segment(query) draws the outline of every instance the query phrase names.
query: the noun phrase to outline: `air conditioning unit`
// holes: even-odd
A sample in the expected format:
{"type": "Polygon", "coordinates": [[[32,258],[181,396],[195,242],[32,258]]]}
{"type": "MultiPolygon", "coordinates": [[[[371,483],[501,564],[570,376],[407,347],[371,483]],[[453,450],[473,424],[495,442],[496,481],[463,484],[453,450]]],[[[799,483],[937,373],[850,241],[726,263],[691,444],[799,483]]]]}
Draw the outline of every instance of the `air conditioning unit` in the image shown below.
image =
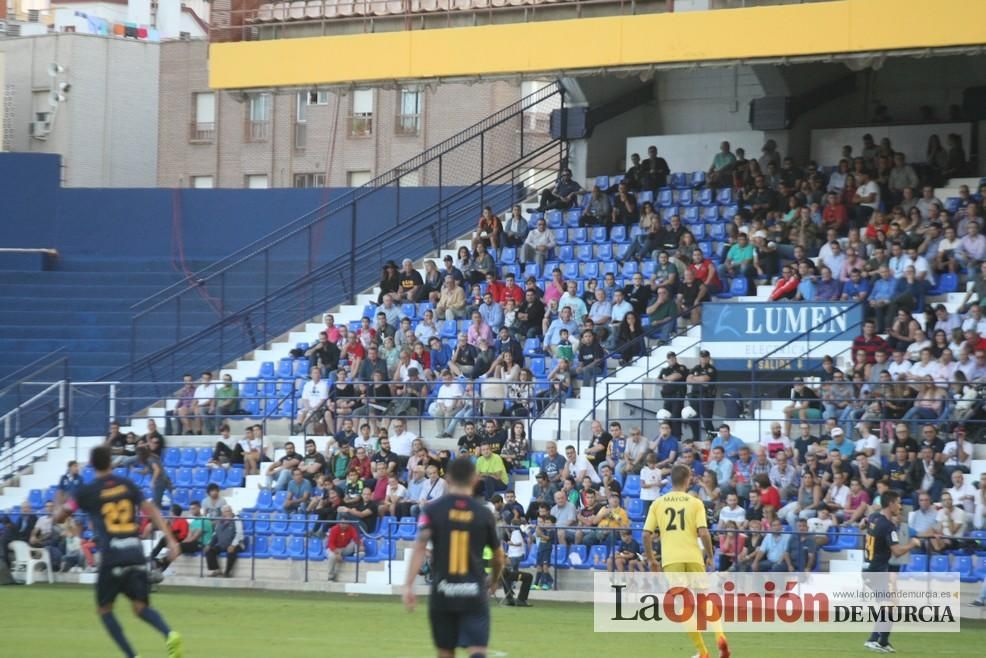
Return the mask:
{"type": "Polygon", "coordinates": [[[29,132],[31,137],[39,139],[45,139],[50,133],[51,125],[49,121],[33,121],[30,125],[30,130],[29,132]]]}
{"type": "Polygon", "coordinates": [[[8,23],[6,27],[6,35],[9,37],[20,37],[21,28],[20,24],[16,23],[8,23]]]}
{"type": "Polygon", "coordinates": [[[39,22],[40,14],[40,9],[28,9],[28,22],[32,22],[35,23],[39,22]]]}

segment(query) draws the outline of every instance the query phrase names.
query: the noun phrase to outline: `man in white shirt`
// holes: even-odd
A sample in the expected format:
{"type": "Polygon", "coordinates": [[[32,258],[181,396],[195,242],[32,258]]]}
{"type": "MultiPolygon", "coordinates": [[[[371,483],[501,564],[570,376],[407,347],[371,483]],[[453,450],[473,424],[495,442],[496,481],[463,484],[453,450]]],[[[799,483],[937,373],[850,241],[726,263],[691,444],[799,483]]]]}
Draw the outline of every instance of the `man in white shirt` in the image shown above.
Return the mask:
{"type": "Polygon", "coordinates": [[[868,171],[859,172],[857,179],[858,186],[852,203],[856,204],[857,218],[858,221],[868,222],[869,219],[873,212],[877,210],[880,204],[880,189],[878,184],[872,180],[868,171]]]}
{"type": "Polygon", "coordinates": [[[328,398],[328,383],[321,379],[321,369],[317,367],[310,368],[310,379],[303,386],[296,422],[299,427],[304,425],[309,416],[314,412],[319,411],[323,414],[327,411],[324,406],[328,398]]]}
{"type": "Polygon", "coordinates": [[[961,471],[957,470],[952,472],[951,477],[952,487],[946,490],[952,498],[954,504],[963,508],[968,518],[973,518],[976,512],[976,507],[977,489],[969,482],[965,481],[964,475],[961,471]]]}
{"type": "Polygon", "coordinates": [[[879,438],[872,433],[869,422],[861,421],[857,423],[856,428],[860,438],[855,441],[855,454],[864,454],[868,457],[871,457],[879,452],[880,446],[879,438]]]}
{"type": "MultiPolygon", "coordinates": [[[[941,507],[938,512],[936,519],[941,526],[941,530],[943,537],[952,538],[962,537],[965,533],[965,529],[967,517],[966,513],[960,508],[955,506],[951,495],[946,490],[941,497],[941,507]]],[[[954,548],[949,543],[945,548],[954,548]]]]}
{"type": "Polygon", "coordinates": [[[934,196],[934,190],[932,186],[924,186],[922,190],[922,198],[917,201],[916,206],[919,210],[923,219],[928,219],[931,207],[936,206],[941,209],[944,205],[941,201],[934,196]]]}
{"type": "Polygon", "coordinates": [[[464,390],[461,384],[454,380],[451,372],[447,369],[442,372],[442,382],[436,400],[429,405],[428,412],[435,420],[436,431],[438,435],[446,437],[451,436],[457,423],[456,414],[465,406],[463,400],[464,390]]]}
{"type": "Polygon", "coordinates": [[[845,484],[846,476],[844,472],[839,471],[834,476],[834,481],[826,494],[824,501],[825,507],[839,518],[843,516],[845,507],[850,493],[850,488],[845,484]]]}
{"type": "Polygon", "coordinates": [[[393,425],[393,433],[390,438],[391,450],[398,455],[406,458],[410,456],[413,441],[417,438],[417,435],[407,429],[405,421],[399,418],[394,420],[393,425]]]}
{"type": "Polygon", "coordinates": [[[781,449],[790,456],[792,451],[792,444],[790,438],[783,433],[780,422],[772,422],[770,429],[770,434],[763,436],[760,440],[760,445],[766,450],[768,455],[771,456],[779,449],[781,449]]]}
{"type": "Polygon", "coordinates": [[[955,431],[953,440],[947,442],[940,456],[940,458],[946,471],[962,470],[967,472],[971,469],[972,457],[972,450],[965,441],[965,427],[958,427],[955,431]]]}
{"type": "Polygon", "coordinates": [[[911,364],[909,360],[906,359],[906,351],[898,349],[893,351],[891,362],[887,365],[887,370],[896,382],[898,375],[902,373],[906,375],[911,371],[911,364]]]}
{"type": "Polygon", "coordinates": [[[548,252],[556,246],[556,242],[554,232],[547,229],[547,225],[544,219],[538,219],[535,230],[529,232],[523,246],[522,256],[525,264],[533,261],[537,264],[539,271],[543,273],[545,262],[547,258],[548,252]]]}
{"type": "Polygon", "coordinates": [[[580,483],[584,477],[588,476],[593,484],[599,484],[601,480],[596,470],[586,457],[578,454],[573,446],[566,446],[566,463],[562,474],[562,478],[573,477],[576,483],[580,483]]]}
{"type": "Polygon", "coordinates": [[[915,269],[916,276],[918,280],[925,281],[931,286],[935,286],[935,280],[933,272],[930,268],[927,259],[923,256],[919,254],[916,247],[907,248],[906,254],[915,269]]]}
{"type": "Polygon", "coordinates": [[[726,498],[726,504],[720,511],[718,519],[718,526],[722,528],[727,521],[736,521],[737,527],[742,528],[746,527],[746,513],[744,508],[738,505],[738,496],[734,493],[729,493],[726,498]]]}
{"type": "Polygon", "coordinates": [[[203,372],[200,384],[196,387],[191,412],[194,418],[192,423],[198,435],[215,433],[216,391],[216,385],[212,383],[212,372],[203,372]]]}

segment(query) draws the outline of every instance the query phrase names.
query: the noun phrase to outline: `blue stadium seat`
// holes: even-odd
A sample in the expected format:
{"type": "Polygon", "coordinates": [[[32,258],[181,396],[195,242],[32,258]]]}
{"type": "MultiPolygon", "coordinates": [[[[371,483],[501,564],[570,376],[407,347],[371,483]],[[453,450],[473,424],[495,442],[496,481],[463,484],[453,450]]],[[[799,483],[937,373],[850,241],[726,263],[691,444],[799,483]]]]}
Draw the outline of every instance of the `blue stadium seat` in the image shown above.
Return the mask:
{"type": "Polygon", "coordinates": [[[558,544],[553,547],[552,554],[552,563],[555,567],[562,568],[566,568],[570,567],[568,559],[568,547],[564,545],[558,544]]]}
{"type": "Polygon", "coordinates": [[[579,266],[578,262],[573,260],[564,262],[561,267],[563,275],[565,279],[573,279],[578,278],[579,272],[579,266]]]}
{"type": "Polygon", "coordinates": [[[695,200],[699,205],[707,207],[716,205],[712,190],[708,188],[703,188],[696,193],[695,200]]]}
{"type": "Polygon", "coordinates": [[[263,559],[270,558],[271,556],[269,542],[269,538],[266,536],[257,536],[254,540],[252,549],[251,549],[253,557],[263,559]]]}
{"type": "Polygon", "coordinates": [[[191,500],[187,489],[175,488],[171,493],[171,503],[181,506],[183,510],[187,509],[191,500]]]}
{"type": "Polygon", "coordinates": [[[181,458],[181,452],[179,448],[165,448],[163,456],[163,464],[167,467],[175,467],[180,466],[181,458]]]}
{"type": "Polygon", "coordinates": [[[42,490],[38,489],[31,489],[28,496],[28,501],[35,512],[44,508],[44,495],[42,490]]]}
{"type": "Polygon", "coordinates": [[[281,535],[276,535],[271,538],[270,545],[270,557],[280,560],[288,559],[287,544],[287,540],[285,536],[281,535]]]}
{"type": "Polygon", "coordinates": [[[644,519],[647,511],[642,500],[638,498],[629,498],[627,505],[627,513],[631,521],[640,521],[644,519]]]}
{"type": "Polygon", "coordinates": [[[697,187],[704,186],[706,182],[706,173],[703,171],[696,171],[692,173],[690,179],[690,183],[692,187],[697,187]]]}
{"type": "Polygon", "coordinates": [[[290,521],[288,525],[288,530],[289,534],[304,534],[309,530],[308,525],[308,516],[304,513],[295,512],[290,515],[290,521]]]}
{"type": "Polygon", "coordinates": [[[607,569],[607,565],[609,554],[608,546],[605,544],[596,544],[591,547],[589,551],[587,563],[592,568],[599,570],[603,570],[607,569]]]}
{"type": "Polygon", "coordinates": [[[653,203],[654,199],[654,193],[649,190],[644,190],[639,192],[637,196],[637,200],[640,205],[647,202],[653,203]]]}
{"type": "Polygon", "coordinates": [[[643,276],[646,280],[650,280],[654,275],[656,271],[657,267],[656,261],[652,260],[643,260],[640,264],[640,271],[643,276]]]}
{"type": "Polygon", "coordinates": [[[270,527],[272,533],[284,535],[288,534],[288,516],[285,512],[277,511],[272,514],[271,517],[270,527]]]}
{"type": "Polygon", "coordinates": [[[581,211],[577,209],[573,210],[566,211],[564,215],[565,219],[565,223],[567,227],[572,228],[578,228],[581,215],[581,211]]]}
{"type": "Polygon", "coordinates": [[[308,350],[310,346],[308,342],[299,342],[297,343],[296,344],[296,349],[303,350],[301,351],[306,351],[308,350]]]}
{"type": "Polygon", "coordinates": [[[671,173],[669,184],[672,188],[679,189],[686,189],[689,185],[688,174],[681,172],[671,173]]]}
{"type": "Polygon", "coordinates": [[[699,248],[702,252],[706,258],[712,258],[713,254],[712,243],[709,241],[701,241],[697,243],[699,248]]]}
{"type": "Polygon", "coordinates": [[[458,334],[456,320],[443,320],[442,323],[440,333],[440,337],[445,338],[456,338],[458,334]]]}
{"type": "Polygon", "coordinates": [[[528,569],[535,566],[537,549],[536,545],[532,544],[528,548],[525,557],[520,561],[519,567],[523,569],[528,569]]]}
{"type": "Polygon", "coordinates": [[[325,546],[324,541],[319,537],[312,537],[308,539],[308,560],[319,562],[326,560],[325,546]]]}
{"type": "Polygon", "coordinates": [[[717,241],[721,241],[725,239],[725,229],[724,224],[715,223],[706,224],[706,235],[711,239],[717,241]]]}
{"type": "Polygon", "coordinates": [[[716,195],[716,200],[719,205],[731,205],[735,202],[733,189],[730,187],[725,187],[719,189],[716,195]]]}
{"type": "Polygon", "coordinates": [[[949,557],[946,555],[933,555],[929,561],[929,571],[933,573],[944,573],[949,571],[949,557]]]}
{"type": "MultiPolygon", "coordinates": [[[[560,261],[574,261],[574,247],[571,245],[566,245],[558,247],[558,257],[560,261]]],[[[550,271],[550,268],[546,267],[546,271],[550,271]]]]}
{"type": "Polygon", "coordinates": [[[687,207],[691,207],[695,205],[695,196],[691,189],[685,189],[680,191],[679,190],[677,202],[680,206],[687,207]]]}
{"type": "Polygon", "coordinates": [[[928,291],[927,295],[938,295],[956,292],[958,289],[958,277],[957,273],[947,272],[939,275],[935,285],[932,289],[928,291]]]}
{"type": "Polygon", "coordinates": [[[736,277],[731,280],[727,291],[716,295],[716,297],[726,299],[734,297],[748,295],[749,283],[745,277],[736,277]]]}
{"type": "Polygon", "coordinates": [[[95,479],[95,469],[92,467],[87,465],[82,471],[82,476],[83,482],[87,484],[91,482],[95,479]]]}
{"type": "Polygon", "coordinates": [[[689,228],[696,240],[704,240],[706,236],[705,224],[701,223],[690,224],[689,228]]]}
{"type": "Polygon", "coordinates": [[[417,318],[416,311],[417,311],[416,307],[414,303],[402,303],[401,306],[401,312],[403,316],[413,319],[417,318]]]}
{"type": "Polygon", "coordinates": [[[671,206],[665,207],[660,209],[660,214],[662,221],[666,222],[670,221],[671,217],[676,215],[680,215],[680,210],[678,206],[671,206]]]}
{"type": "Polygon", "coordinates": [[[582,265],[582,277],[586,279],[593,279],[599,277],[599,265],[598,261],[593,261],[591,262],[584,262],[582,265]]]}
{"type": "Polygon", "coordinates": [[[277,370],[277,377],[285,378],[293,376],[293,359],[289,357],[279,359],[277,370]]]}
{"type": "Polygon", "coordinates": [[[563,215],[561,211],[555,210],[545,212],[545,217],[548,227],[553,229],[562,228],[563,226],[563,215]]]}
{"type": "Polygon", "coordinates": [[[638,271],[638,264],[634,261],[628,261],[623,264],[621,272],[624,277],[630,277],[638,271]]]}
{"type": "Polygon", "coordinates": [[[674,202],[673,191],[668,188],[662,188],[658,191],[657,200],[657,205],[662,208],[673,206],[674,202]]]}
{"type": "Polygon", "coordinates": [[[609,177],[609,186],[614,187],[618,185],[624,179],[624,174],[618,174],[609,177]]]}
{"type": "Polygon", "coordinates": [[[593,180],[593,185],[598,187],[604,192],[609,188],[610,184],[610,180],[609,176],[596,176],[593,180]]]}
{"type": "Polygon", "coordinates": [[[541,451],[532,451],[529,456],[530,463],[539,469],[541,465],[545,456],[545,453],[541,451]]]}
{"type": "Polygon", "coordinates": [[[580,569],[588,569],[592,566],[588,559],[588,547],[584,545],[575,545],[571,547],[569,555],[573,553],[577,554],[580,559],[580,564],[576,565],[572,564],[573,568],[580,569]]]}
{"type": "Polygon", "coordinates": [[[682,221],[688,225],[692,225],[701,222],[699,208],[695,206],[690,206],[682,208],[682,221]]]}
{"type": "Polygon", "coordinates": [[[287,498],[287,491],[279,491],[274,494],[273,498],[272,509],[275,511],[279,511],[283,510],[285,502],[287,498]]]}
{"type": "Polygon", "coordinates": [[[197,449],[196,465],[201,467],[207,465],[211,459],[213,452],[213,448],[202,447],[197,449]]]}
{"type": "Polygon", "coordinates": [[[306,558],[307,550],[307,542],[304,536],[289,536],[287,542],[287,553],[289,558],[293,560],[302,560],[306,558]]]}
{"type": "Polygon", "coordinates": [[[435,305],[430,302],[419,302],[417,306],[416,317],[420,318],[424,317],[426,311],[430,310],[434,311],[435,305]]]}
{"type": "Polygon", "coordinates": [[[261,366],[259,371],[258,376],[262,378],[269,378],[275,375],[274,363],[269,361],[261,362],[261,366]]]}
{"type": "Polygon", "coordinates": [[[862,548],[861,543],[861,534],[858,530],[847,528],[841,528],[838,537],[838,545],[843,550],[854,550],[862,548]]]}
{"type": "Polygon", "coordinates": [[[615,225],[610,230],[610,234],[609,238],[611,242],[616,243],[628,242],[626,227],[622,225],[615,225]]]}
{"type": "MultiPolygon", "coordinates": [[[[611,273],[617,276],[619,268],[618,263],[613,260],[602,260],[600,263],[600,274],[604,276],[607,273],[611,273]]],[[[614,254],[610,254],[611,258],[614,254]]],[[[622,245],[625,247],[627,245],[622,245]]]]}
{"type": "Polygon", "coordinates": [[[720,206],[720,215],[724,218],[728,220],[732,220],[735,215],[739,213],[739,207],[735,204],[729,204],[731,205],[720,206]]]}
{"type": "Polygon", "coordinates": [[[571,242],[578,245],[585,244],[589,242],[588,230],[585,228],[573,228],[569,230],[571,242]]]}
{"type": "Polygon", "coordinates": [[[174,482],[175,486],[180,487],[189,488],[193,486],[193,470],[188,467],[180,467],[177,472],[177,480],[174,482]]]}
{"type": "Polygon", "coordinates": [[[602,226],[596,226],[591,229],[591,242],[598,244],[606,243],[609,239],[607,235],[606,227],[602,226]]]}
{"type": "Polygon", "coordinates": [[[960,576],[961,582],[972,583],[980,582],[981,579],[976,576],[972,556],[966,555],[955,555],[952,567],[952,571],[957,572],[960,576]]]}
{"type": "Polygon", "coordinates": [[[517,252],[516,248],[512,247],[502,247],[500,255],[500,264],[513,264],[517,263],[517,252]]]}
{"type": "Polygon", "coordinates": [[[197,453],[195,448],[183,448],[181,452],[181,460],[180,465],[184,467],[193,467],[197,465],[197,453]]]}
{"type": "Polygon", "coordinates": [[[568,244],[568,230],[563,228],[557,229],[552,229],[555,235],[555,241],[558,246],[568,244]]]}
{"type": "Polygon", "coordinates": [[[945,210],[951,214],[955,214],[959,210],[961,206],[961,199],[958,197],[947,197],[945,201],[945,210]]]}
{"type": "Polygon", "coordinates": [[[417,518],[410,516],[406,517],[401,517],[397,531],[396,538],[409,541],[415,539],[417,532],[417,518]]]}
{"type": "MultiPolygon", "coordinates": [[[[369,562],[377,562],[381,560],[378,558],[379,550],[379,546],[377,538],[367,537],[362,540],[364,553],[362,557],[362,561],[369,562]]],[[[351,558],[355,559],[354,555],[344,558],[347,561],[351,561],[351,558]]]]}
{"type": "Polygon", "coordinates": [[[505,277],[509,274],[514,276],[515,279],[519,281],[521,276],[521,269],[519,264],[504,264],[500,266],[501,277],[505,277]]]}
{"type": "Polygon", "coordinates": [[[254,518],[255,530],[257,534],[269,534],[271,530],[271,525],[270,514],[267,512],[257,512],[254,518]]]}
{"type": "Polygon", "coordinates": [[[524,356],[535,356],[541,353],[541,344],[538,338],[526,338],[523,344],[523,352],[524,356]]]}
{"type": "Polygon", "coordinates": [[[701,219],[706,222],[717,222],[719,218],[718,215],[718,206],[707,206],[701,208],[701,219]]]}
{"type": "Polygon", "coordinates": [[[535,378],[543,378],[546,374],[544,357],[532,357],[530,360],[530,369],[535,378]]]}
{"type": "Polygon", "coordinates": [[[589,244],[579,244],[576,248],[575,253],[576,257],[579,261],[586,262],[594,260],[593,245],[589,244]]]}
{"type": "Polygon", "coordinates": [[[204,488],[200,487],[195,487],[190,490],[189,496],[191,501],[200,501],[206,499],[206,492],[204,488]]]}
{"type": "Polygon", "coordinates": [[[629,474],[625,478],[622,491],[623,495],[634,497],[639,497],[641,490],[641,483],[639,475],[629,474]]]}
{"type": "Polygon", "coordinates": [[[609,243],[597,245],[595,260],[600,261],[612,260],[613,256],[613,245],[609,243]]]}
{"type": "Polygon", "coordinates": [[[530,212],[528,222],[529,228],[533,229],[536,228],[537,222],[545,217],[543,212],[530,212]]]}
{"type": "Polygon", "coordinates": [[[928,555],[915,553],[911,552],[908,564],[903,566],[902,570],[907,573],[924,573],[928,571],[928,564],[929,560],[928,555]]]}

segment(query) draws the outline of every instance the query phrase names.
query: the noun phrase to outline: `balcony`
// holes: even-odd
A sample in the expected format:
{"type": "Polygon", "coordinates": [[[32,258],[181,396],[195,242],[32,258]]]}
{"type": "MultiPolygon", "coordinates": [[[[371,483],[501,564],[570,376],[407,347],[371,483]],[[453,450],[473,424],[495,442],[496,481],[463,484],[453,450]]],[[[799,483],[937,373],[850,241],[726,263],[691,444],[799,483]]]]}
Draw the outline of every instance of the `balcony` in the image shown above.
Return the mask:
{"type": "Polygon", "coordinates": [[[245,133],[244,138],[246,142],[264,142],[269,139],[270,131],[270,120],[250,120],[248,119],[245,124],[245,133]]]}
{"type": "Polygon", "coordinates": [[[353,114],[347,118],[348,134],[351,137],[368,137],[372,135],[373,114],[369,113],[353,114]]]}
{"type": "Polygon", "coordinates": [[[215,123],[192,122],[190,128],[189,141],[193,143],[212,143],[215,139],[215,134],[216,128],[215,123]]]}
{"type": "Polygon", "coordinates": [[[421,118],[420,114],[400,114],[395,117],[395,127],[394,131],[396,136],[417,136],[420,132],[420,128],[421,118]]]}

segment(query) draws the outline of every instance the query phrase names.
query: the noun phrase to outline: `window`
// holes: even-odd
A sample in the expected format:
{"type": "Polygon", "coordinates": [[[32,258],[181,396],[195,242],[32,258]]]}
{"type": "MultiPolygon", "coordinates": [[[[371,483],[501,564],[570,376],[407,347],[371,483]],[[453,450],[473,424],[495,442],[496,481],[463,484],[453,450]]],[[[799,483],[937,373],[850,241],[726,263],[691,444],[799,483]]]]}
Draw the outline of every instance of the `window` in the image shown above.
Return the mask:
{"type": "Polygon", "coordinates": [[[420,121],[422,94],[421,90],[416,88],[402,88],[399,92],[399,97],[398,112],[395,125],[395,133],[398,135],[415,135],[419,134],[420,128],[420,121]]]}
{"type": "Polygon", "coordinates": [[[368,170],[352,170],[347,172],[347,185],[350,187],[359,187],[364,185],[371,180],[372,176],[371,172],[368,170]]]}
{"type": "Polygon", "coordinates": [[[205,176],[191,176],[190,181],[191,187],[197,189],[210,189],[214,187],[214,178],[210,174],[205,176]]]}
{"type": "Polygon", "coordinates": [[[193,93],[192,104],[193,115],[190,136],[190,141],[197,142],[212,142],[215,137],[215,94],[211,92],[193,93]]]}
{"type": "Polygon", "coordinates": [[[352,113],[349,119],[349,136],[360,137],[372,135],[372,124],[374,99],[372,90],[355,90],[352,96],[352,113]]]}
{"type": "Polygon", "coordinates": [[[326,183],[326,174],[322,173],[295,173],[294,175],[293,188],[318,188],[325,187],[326,183]]]}
{"type": "Polygon", "coordinates": [[[296,119],[294,129],[294,148],[297,150],[305,150],[307,143],[307,107],[309,104],[309,93],[305,92],[299,92],[297,96],[296,111],[296,119]]]}
{"type": "Polygon", "coordinates": [[[249,174],[245,176],[245,187],[249,189],[266,189],[269,187],[268,180],[268,176],[265,174],[249,174]]]}
{"type": "Polygon", "coordinates": [[[329,100],[329,92],[327,91],[314,90],[306,93],[307,101],[307,105],[327,105],[329,100]]]}
{"type": "Polygon", "coordinates": [[[246,107],[247,116],[245,140],[249,142],[254,141],[265,141],[269,138],[271,106],[272,100],[271,94],[267,93],[248,94],[246,107]]]}

